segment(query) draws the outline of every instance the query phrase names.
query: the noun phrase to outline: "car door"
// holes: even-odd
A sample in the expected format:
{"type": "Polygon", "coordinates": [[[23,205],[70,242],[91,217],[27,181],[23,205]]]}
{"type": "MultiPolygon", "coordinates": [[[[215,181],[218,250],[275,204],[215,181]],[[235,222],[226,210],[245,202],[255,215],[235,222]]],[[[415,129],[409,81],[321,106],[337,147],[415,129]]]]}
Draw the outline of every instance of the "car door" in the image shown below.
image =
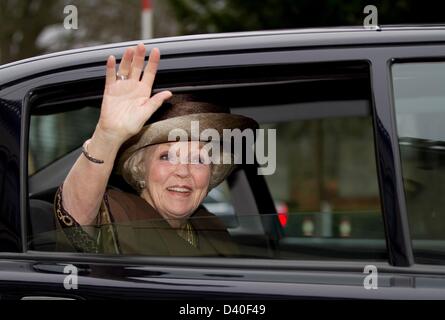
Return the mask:
{"type": "MultiPolygon", "coordinates": [[[[242,249],[239,257],[197,257],[113,256],[58,251],[54,244],[50,209],[55,188],[61,183],[78,155],[82,139],[90,133],[97,117],[103,83],[103,56],[108,53],[122,54],[122,47],[78,53],[22,65],[20,69],[40,70],[27,78],[22,76],[1,91],[3,104],[23,103],[19,109],[21,123],[13,133],[17,168],[10,173],[13,183],[20,187],[20,199],[9,199],[12,209],[8,217],[18,220],[8,225],[16,244],[2,252],[1,289],[4,297],[17,298],[47,297],[77,299],[120,298],[291,298],[363,298],[442,297],[444,291],[427,284],[442,271],[413,265],[404,201],[396,131],[392,108],[388,63],[392,58],[384,45],[367,48],[299,48],[253,49],[249,52],[236,49],[242,39],[235,38],[224,42],[232,51],[217,52],[222,40],[195,41],[196,53],[180,57],[181,43],[159,43],[164,58],[155,86],[157,91],[168,88],[175,92],[198,92],[230,105],[232,112],[251,116],[259,122],[271,149],[268,154],[258,152],[255,163],[240,168],[226,182],[237,220],[228,230],[242,249]],[[289,219],[284,227],[279,221],[274,201],[285,201],[289,208],[289,219]],[[53,147],[56,138],[63,139],[62,150],[53,147]],[[39,122],[53,134],[38,133],[39,122]],[[423,292],[415,289],[415,281],[425,284],[423,292]],[[38,155],[45,144],[49,149],[38,155]],[[71,117],[56,117],[70,113],[71,117]]],[[[248,40],[258,46],[266,39],[258,35],[248,40]]],[[[299,37],[282,36],[283,47],[299,37]]],[[[426,52],[412,45],[409,52],[413,55],[426,52]]]]}

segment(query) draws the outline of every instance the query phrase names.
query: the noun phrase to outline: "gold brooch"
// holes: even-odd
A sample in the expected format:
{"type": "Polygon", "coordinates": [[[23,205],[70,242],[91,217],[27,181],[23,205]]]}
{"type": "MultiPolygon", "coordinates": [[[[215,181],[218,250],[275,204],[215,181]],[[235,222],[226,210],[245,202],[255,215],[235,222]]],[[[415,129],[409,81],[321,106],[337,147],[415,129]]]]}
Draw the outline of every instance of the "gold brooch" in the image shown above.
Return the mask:
{"type": "Polygon", "coordinates": [[[188,223],[182,226],[177,232],[179,236],[185,240],[191,245],[196,248],[198,245],[198,237],[192,225],[188,221],[188,223]]]}

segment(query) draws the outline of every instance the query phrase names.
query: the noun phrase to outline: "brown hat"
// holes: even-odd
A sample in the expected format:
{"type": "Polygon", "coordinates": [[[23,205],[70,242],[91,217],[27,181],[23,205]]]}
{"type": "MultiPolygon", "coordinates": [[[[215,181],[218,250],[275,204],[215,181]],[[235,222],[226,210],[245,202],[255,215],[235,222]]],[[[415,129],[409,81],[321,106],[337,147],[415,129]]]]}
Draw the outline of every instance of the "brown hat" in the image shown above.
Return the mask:
{"type": "MultiPolygon", "coordinates": [[[[132,165],[131,160],[136,153],[148,146],[162,143],[175,142],[169,139],[169,134],[176,129],[182,129],[187,133],[189,141],[201,141],[201,132],[207,129],[215,129],[218,133],[221,140],[211,142],[222,143],[223,129],[250,129],[254,130],[258,128],[258,123],[254,120],[244,116],[231,114],[228,108],[204,101],[190,94],[174,94],[171,98],[162,105],[150,118],[139,133],[127,140],[122,146],[118,154],[118,160],[116,168],[118,174],[121,174],[128,183],[135,189],[139,191],[138,184],[133,174],[129,172],[132,165]],[[192,121],[199,121],[199,135],[194,137],[191,128],[192,121]]],[[[224,164],[220,160],[220,164],[212,163],[211,176],[209,186],[209,190],[221,183],[232,171],[236,165],[231,160],[229,164],[224,164]]],[[[221,149],[221,159],[227,159],[229,156],[233,161],[233,156],[232,151],[221,149]]]]}

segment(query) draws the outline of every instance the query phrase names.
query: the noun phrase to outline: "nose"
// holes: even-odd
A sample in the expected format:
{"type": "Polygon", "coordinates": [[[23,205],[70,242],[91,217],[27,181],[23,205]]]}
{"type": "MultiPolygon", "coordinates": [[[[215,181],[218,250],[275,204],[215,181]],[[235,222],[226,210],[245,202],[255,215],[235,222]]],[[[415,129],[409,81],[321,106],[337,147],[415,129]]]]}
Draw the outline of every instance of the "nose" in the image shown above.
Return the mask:
{"type": "Polygon", "coordinates": [[[176,175],[182,178],[188,177],[190,175],[190,171],[189,164],[184,164],[180,163],[176,165],[175,172],[176,175]]]}

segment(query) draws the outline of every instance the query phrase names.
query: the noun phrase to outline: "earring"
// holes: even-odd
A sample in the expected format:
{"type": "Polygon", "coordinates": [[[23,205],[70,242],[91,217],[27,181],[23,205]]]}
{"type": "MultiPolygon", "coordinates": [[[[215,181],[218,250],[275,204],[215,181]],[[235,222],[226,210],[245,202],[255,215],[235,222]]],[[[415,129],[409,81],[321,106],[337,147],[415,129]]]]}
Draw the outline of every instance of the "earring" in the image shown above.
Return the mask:
{"type": "Polygon", "coordinates": [[[137,182],[137,184],[140,190],[141,188],[141,190],[144,189],[146,186],[146,184],[144,180],[141,180],[137,182]]]}

